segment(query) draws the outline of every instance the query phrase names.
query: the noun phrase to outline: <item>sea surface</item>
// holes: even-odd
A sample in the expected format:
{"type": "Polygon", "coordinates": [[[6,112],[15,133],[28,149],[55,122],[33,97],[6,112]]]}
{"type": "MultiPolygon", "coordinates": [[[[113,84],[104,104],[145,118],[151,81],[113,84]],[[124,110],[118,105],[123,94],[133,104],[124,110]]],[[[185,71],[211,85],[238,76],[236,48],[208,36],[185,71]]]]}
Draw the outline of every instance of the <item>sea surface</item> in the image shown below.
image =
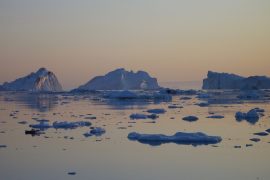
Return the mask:
{"type": "Polygon", "coordinates": [[[44,94],[9,92],[0,92],[0,180],[28,180],[32,179],[45,180],[65,180],[69,179],[96,180],[259,180],[270,180],[270,170],[269,166],[270,160],[270,136],[259,136],[252,134],[270,129],[270,109],[269,98],[250,100],[240,100],[235,97],[236,92],[211,92],[212,99],[200,99],[195,95],[187,96],[192,99],[182,100],[188,95],[174,95],[171,101],[141,100],[119,100],[103,99],[94,94],[44,94]],[[170,143],[153,146],[130,140],[126,137],[131,132],[172,135],[179,131],[184,132],[199,132],[222,137],[222,141],[214,145],[190,145],[170,143]],[[57,129],[53,128],[45,129],[42,134],[34,136],[25,134],[25,130],[31,130],[29,124],[37,124],[38,119],[45,119],[52,123],[56,121],[88,121],[92,123],[92,127],[102,127],[107,131],[100,136],[84,137],[84,133],[89,132],[90,127],[80,127],[72,129],[57,129]],[[264,115],[257,121],[236,120],[234,114],[238,111],[246,112],[257,107],[264,109],[264,115]],[[128,117],[133,113],[146,113],[145,111],[153,108],[163,108],[167,111],[156,119],[133,120],[128,117]],[[189,115],[195,115],[200,119],[192,123],[181,119],[189,115]],[[206,116],[214,115],[223,115],[224,119],[213,119],[206,116]],[[201,102],[209,102],[209,106],[201,107],[195,104],[201,102]],[[167,107],[172,104],[184,107],[173,109],[167,107]],[[260,138],[259,142],[250,141],[251,138],[260,138]],[[75,175],[69,175],[68,172],[75,172],[75,175]],[[245,147],[248,143],[253,145],[245,147]]]}

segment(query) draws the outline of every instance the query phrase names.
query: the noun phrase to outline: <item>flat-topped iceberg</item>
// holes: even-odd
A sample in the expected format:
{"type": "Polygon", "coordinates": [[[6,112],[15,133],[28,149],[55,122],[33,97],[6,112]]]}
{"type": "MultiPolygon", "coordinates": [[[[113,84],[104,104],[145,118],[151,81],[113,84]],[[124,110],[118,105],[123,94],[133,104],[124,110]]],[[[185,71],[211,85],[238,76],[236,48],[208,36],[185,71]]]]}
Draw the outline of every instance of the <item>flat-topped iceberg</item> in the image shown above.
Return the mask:
{"type": "Polygon", "coordinates": [[[203,81],[203,89],[241,89],[245,90],[256,89],[270,89],[270,78],[265,76],[257,76],[243,77],[238,75],[226,73],[220,73],[216,72],[208,71],[207,77],[203,81]]]}
{"type": "Polygon", "coordinates": [[[147,90],[159,89],[160,87],[159,86],[156,78],[152,78],[147,72],[143,71],[134,72],[132,71],[128,71],[123,68],[121,68],[110,72],[103,76],[97,76],[95,77],[85,84],[77,88],[77,89],[84,90],[138,90],[142,89],[147,90]]]}
{"type": "Polygon", "coordinates": [[[37,72],[33,73],[30,74],[21,78],[19,78],[11,82],[6,82],[2,85],[0,89],[10,91],[31,91],[38,92],[42,91],[49,92],[56,92],[63,91],[62,87],[54,73],[50,71],[45,68],[40,68],[37,72]]]}
{"type": "Polygon", "coordinates": [[[178,132],[171,136],[160,134],[141,134],[136,132],[132,132],[128,134],[128,139],[141,142],[142,143],[152,145],[160,145],[164,143],[173,143],[180,144],[195,145],[199,145],[216,144],[222,141],[222,138],[219,136],[210,136],[201,132],[190,133],[184,132],[178,132]]]}

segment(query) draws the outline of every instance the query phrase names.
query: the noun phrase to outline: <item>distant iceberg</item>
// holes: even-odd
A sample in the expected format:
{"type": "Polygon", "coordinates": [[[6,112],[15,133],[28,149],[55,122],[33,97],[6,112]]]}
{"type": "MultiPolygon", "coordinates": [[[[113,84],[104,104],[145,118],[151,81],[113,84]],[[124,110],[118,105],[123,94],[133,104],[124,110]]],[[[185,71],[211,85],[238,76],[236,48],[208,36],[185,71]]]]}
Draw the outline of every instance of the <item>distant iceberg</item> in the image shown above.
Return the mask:
{"type": "Polygon", "coordinates": [[[5,82],[1,87],[0,85],[0,90],[13,91],[30,91],[39,92],[43,91],[48,92],[58,92],[63,91],[62,87],[57,78],[53,72],[49,71],[45,68],[40,68],[37,72],[33,73],[30,74],[26,76],[15,80],[11,82],[5,82]]]}
{"type": "Polygon", "coordinates": [[[134,132],[132,132],[128,134],[128,139],[141,142],[142,143],[151,145],[155,146],[156,145],[160,145],[164,143],[172,143],[181,144],[200,145],[215,144],[221,142],[222,140],[223,139],[219,136],[210,136],[201,132],[190,133],[182,132],[178,132],[171,136],[169,136],[161,134],[142,134],[134,132]]]}
{"type": "Polygon", "coordinates": [[[238,75],[226,73],[220,73],[216,72],[208,71],[207,78],[203,80],[203,89],[239,89],[243,90],[258,89],[270,89],[270,78],[265,76],[257,76],[243,77],[238,75]]]}
{"type": "Polygon", "coordinates": [[[146,90],[150,90],[157,89],[161,88],[159,86],[156,78],[152,78],[147,72],[143,71],[134,72],[132,71],[127,71],[123,68],[121,68],[110,72],[103,76],[97,76],[95,77],[85,84],[77,88],[77,90],[142,90],[140,89],[146,90]]]}

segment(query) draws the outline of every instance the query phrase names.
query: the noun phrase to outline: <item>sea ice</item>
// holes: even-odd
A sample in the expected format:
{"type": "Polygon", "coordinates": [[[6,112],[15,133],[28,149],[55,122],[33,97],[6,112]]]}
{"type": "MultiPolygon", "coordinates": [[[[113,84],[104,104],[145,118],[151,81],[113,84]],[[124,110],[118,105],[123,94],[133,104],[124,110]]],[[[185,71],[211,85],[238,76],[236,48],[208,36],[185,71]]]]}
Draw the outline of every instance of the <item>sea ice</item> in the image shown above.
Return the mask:
{"type": "Polygon", "coordinates": [[[128,134],[128,139],[133,140],[135,140],[145,144],[154,145],[160,145],[164,143],[170,143],[183,144],[200,145],[215,144],[221,142],[222,138],[219,136],[210,136],[205,134],[201,132],[191,133],[182,132],[178,132],[171,136],[169,136],[161,134],[142,134],[134,132],[132,132],[128,134]]]}

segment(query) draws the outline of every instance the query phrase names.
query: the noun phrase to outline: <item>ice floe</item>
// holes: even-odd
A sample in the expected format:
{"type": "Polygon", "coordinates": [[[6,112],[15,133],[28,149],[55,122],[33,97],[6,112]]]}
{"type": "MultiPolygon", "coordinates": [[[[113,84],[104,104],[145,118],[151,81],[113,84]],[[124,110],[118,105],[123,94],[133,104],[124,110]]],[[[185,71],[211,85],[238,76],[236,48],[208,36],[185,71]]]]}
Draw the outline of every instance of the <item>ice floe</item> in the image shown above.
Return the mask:
{"type": "Polygon", "coordinates": [[[99,127],[96,127],[90,130],[90,131],[83,134],[85,137],[89,137],[95,135],[96,136],[100,136],[106,132],[107,131],[103,128],[99,127]]]}
{"type": "Polygon", "coordinates": [[[163,114],[167,111],[164,109],[150,109],[146,111],[149,113],[156,114],[163,114]]]}
{"type": "Polygon", "coordinates": [[[208,116],[207,118],[220,119],[224,118],[224,116],[220,115],[210,115],[212,116],[208,116]]]}
{"type": "Polygon", "coordinates": [[[132,132],[128,134],[128,139],[141,142],[142,143],[152,145],[160,145],[164,143],[171,143],[182,144],[201,145],[214,144],[218,143],[222,141],[222,138],[219,136],[210,136],[204,133],[200,132],[191,133],[183,132],[178,132],[171,136],[160,134],[141,134],[136,132],[132,132]]]}
{"type": "Polygon", "coordinates": [[[134,113],[130,115],[130,119],[136,120],[137,119],[155,119],[159,117],[158,115],[154,114],[144,114],[138,113],[134,113]]]}

